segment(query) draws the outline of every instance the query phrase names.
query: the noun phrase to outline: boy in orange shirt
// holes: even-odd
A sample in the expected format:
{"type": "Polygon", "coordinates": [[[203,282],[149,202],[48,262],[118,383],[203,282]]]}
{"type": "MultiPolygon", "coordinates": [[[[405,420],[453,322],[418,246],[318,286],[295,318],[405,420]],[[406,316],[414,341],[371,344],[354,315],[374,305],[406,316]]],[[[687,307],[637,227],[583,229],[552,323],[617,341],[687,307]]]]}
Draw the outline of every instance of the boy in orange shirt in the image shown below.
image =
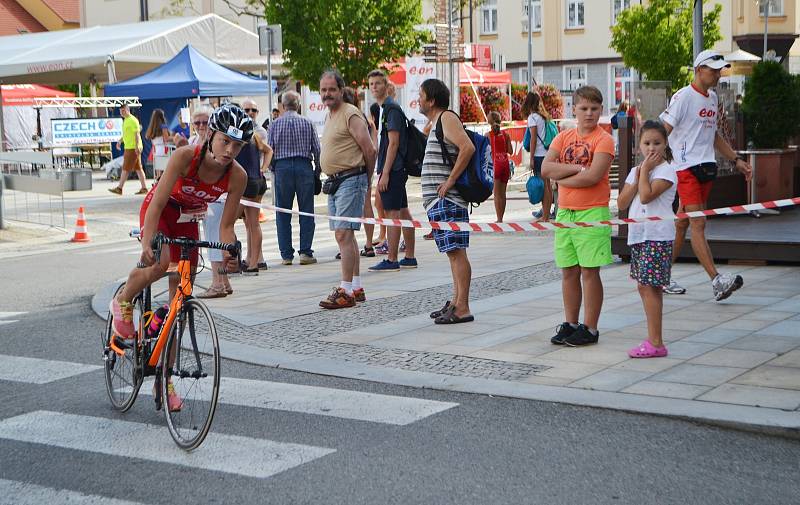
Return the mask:
{"type": "MultiPolygon", "coordinates": [[[[559,189],[559,208],[555,222],[590,222],[610,219],[609,203],[610,189],[608,174],[615,152],[614,139],[598,126],[603,107],[602,93],[594,86],[584,86],[575,91],[573,97],[573,111],[577,124],[577,128],[561,132],[553,141],[542,165],[542,175],[557,181],[559,189]]],[[[611,263],[611,227],[593,227],[589,228],[559,229],[555,231],[555,264],[562,269],[562,292],[566,321],[559,326],[557,333],[550,343],[575,347],[598,343],[599,334],[597,327],[603,300],[603,289],[600,273],[600,267],[611,263]],[[584,323],[578,323],[582,299],[584,307],[584,323]]]]}

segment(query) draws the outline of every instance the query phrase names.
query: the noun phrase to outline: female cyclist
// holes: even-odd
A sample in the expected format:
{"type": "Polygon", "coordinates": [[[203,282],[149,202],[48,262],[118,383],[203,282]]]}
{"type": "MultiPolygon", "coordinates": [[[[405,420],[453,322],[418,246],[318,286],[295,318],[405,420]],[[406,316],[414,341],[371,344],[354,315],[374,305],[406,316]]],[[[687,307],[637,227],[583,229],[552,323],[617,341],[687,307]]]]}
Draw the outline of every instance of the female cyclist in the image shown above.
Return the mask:
{"type": "MultiPolygon", "coordinates": [[[[146,196],[140,211],[140,223],[142,230],[142,248],[141,263],[146,267],[132,269],[123,290],[110,304],[115,333],[125,339],[133,338],[135,331],[132,319],[132,299],[143,289],[163,276],[169,267],[170,261],[179,259],[180,248],[175,246],[165,249],[157,263],[150,243],[157,231],[170,238],[183,237],[199,239],[197,220],[206,212],[208,203],[215,201],[224,193],[228,192],[220,227],[220,240],[231,243],[235,241],[234,224],[238,214],[239,203],[247,183],[246,173],[235,159],[242,147],[252,139],[254,128],[252,120],[239,107],[224,105],[213,112],[208,123],[210,135],[202,145],[181,147],[174,152],[160,181],[146,196]]],[[[172,275],[169,280],[170,298],[175,294],[179,279],[172,275]]],[[[192,267],[197,265],[198,251],[193,249],[190,256],[192,267]]]]}

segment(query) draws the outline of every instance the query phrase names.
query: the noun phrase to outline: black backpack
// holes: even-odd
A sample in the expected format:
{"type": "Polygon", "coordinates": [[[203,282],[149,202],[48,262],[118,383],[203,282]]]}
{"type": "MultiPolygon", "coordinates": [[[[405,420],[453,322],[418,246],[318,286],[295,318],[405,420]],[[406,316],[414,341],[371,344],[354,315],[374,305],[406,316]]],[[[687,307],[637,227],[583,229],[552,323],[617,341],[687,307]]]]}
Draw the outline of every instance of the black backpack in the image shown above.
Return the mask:
{"type": "Polygon", "coordinates": [[[407,175],[415,177],[421,177],[422,167],[427,141],[426,137],[415,125],[415,120],[409,120],[405,115],[401,107],[395,103],[385,105],[384,121],[389,109],[396,108],[403,116],[406,126],[406,143],[405,150],[399,150],[403,159],[403,166],[407,175]]]}

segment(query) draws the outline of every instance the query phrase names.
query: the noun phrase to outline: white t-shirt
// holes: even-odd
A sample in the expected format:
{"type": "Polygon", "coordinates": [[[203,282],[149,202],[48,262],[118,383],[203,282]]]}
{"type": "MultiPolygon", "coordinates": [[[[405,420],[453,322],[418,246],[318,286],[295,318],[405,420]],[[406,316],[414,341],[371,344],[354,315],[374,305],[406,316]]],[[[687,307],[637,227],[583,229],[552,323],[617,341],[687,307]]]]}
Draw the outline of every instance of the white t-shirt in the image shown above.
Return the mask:
{"type": "MultiPolygon", "coordinates": [[[[677,177],[674,163],[664,162],[650,171],[650,178],[651,184],[654,179],[662,179],[673,183],[669,188],[648,204],[642,204],[638,192],[632,201],[629,210],[629,218],[638,218],[656,216],[674,216],[672,205],[675,197],[677,186],[677,177]]],[[[631,245],[647,241],[673,241],[675,237],[675,224],[673,220],[666,220],[634,224],[629,225],[627,244],[631,245]]],[[[638,166],[628,174],[625,184],[638,185],[638,166]]]]}
{"type": "Polygon", "coordinates": [[[528,128],[536,126],[536,138],[531,138],[531,143],[536,142],[533,157],[544,157],[548,153],[542,141],[545,137],[546,133],[546,123],[544,118],[539,113],[533,113],[528,116],[527,124],[528,128]]]}
{"type": "Polygon", "coordinates": [[[677,171],[706,162],[716,162],[714,143],[717,130],[718,101],[717,96],[711,89],[706,96],[690,84],[674,94],[667,108],[658,118],[674,127],[668,139],[675,158],[673,163],[677,171]]]}

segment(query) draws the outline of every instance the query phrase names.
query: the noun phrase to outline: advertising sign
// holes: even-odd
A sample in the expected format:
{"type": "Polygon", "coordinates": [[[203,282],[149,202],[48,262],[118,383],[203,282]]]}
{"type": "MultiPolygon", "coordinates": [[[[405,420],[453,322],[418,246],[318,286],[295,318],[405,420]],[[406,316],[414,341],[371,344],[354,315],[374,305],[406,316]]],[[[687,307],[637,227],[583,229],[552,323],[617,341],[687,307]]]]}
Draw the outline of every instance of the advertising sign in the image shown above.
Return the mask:
{"type": "Polygon", "coordinates": [[[325,119],[328,112],[327,108],[323,103],[320,95],[318,91],[312,91],[308,86],[303,86],[302,91],[302,95],[303,115],[314,123],[318,135],[321,136],[323,132],[325,119]]]}
{"type": "Polygon", "coordinates": [[[51,126],[53,141],[53,146],[65,146],[85,144],[98,144],[115,142],[122,137],[123,118],[86,118],[84,119],[51,119],[51,126]]]}
{"type": "Polygon", "coordinates": [[[423,57],[408,57],[406,60],[406,75],[405,94],[403,108],[408,118],[415,120],[415,124],[421,131],[428,122],[426,117],[419,111],[419,91],[421,83],[426,80],[432,78],[436,78],[436,71],[434,63],[426,62],[423,57]]]}

